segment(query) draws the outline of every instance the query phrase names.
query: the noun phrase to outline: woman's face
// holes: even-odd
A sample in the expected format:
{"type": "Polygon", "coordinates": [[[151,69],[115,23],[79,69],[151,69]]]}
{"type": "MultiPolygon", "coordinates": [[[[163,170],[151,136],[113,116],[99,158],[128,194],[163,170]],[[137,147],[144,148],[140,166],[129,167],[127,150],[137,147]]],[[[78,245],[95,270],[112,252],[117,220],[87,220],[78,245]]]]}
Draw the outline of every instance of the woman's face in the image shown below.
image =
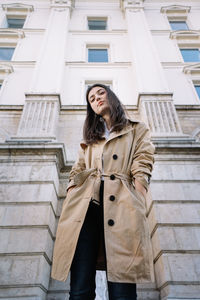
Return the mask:
{"type": "Polygon", "coordinates": [[[102,116],[102,117],[110,112],[109,102],[108,101],[107,92],[104,88],[96,86],[97,87],[92,88],[89,93],[88,96],[88,100],[90,104],[93,111],[97,114],[102,116]]]}

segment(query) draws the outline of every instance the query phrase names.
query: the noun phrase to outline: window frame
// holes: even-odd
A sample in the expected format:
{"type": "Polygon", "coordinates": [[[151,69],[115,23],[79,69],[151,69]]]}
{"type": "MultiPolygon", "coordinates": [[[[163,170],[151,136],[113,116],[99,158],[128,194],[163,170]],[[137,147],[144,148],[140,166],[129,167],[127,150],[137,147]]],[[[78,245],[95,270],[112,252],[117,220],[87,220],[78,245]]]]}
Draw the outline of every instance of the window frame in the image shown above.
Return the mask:
{"type": "Polygon", "coordinates": [[[16,46],[9,46],[0,44],[0,49],[3,48],[10,48],[14,49],[13,53],[10,60],[4,60],[0,59],[1,62],[5,62],[3,61],[8,62],[13,61],[14,54],[16,49],[16,46]]]}
{"type": "Polygon", "coordinates": [[[93,16],[87,16],[86,19],[86,30],[90,31],[91,32],[103,32],[107,31],[109,27],[108,26],[108,17],[106,16],[97,16],[91,15],[93,16]],[[101,20],[106,22],[106,28],[104,29],[96,29],[98,30],[93,29],[89,29],[89,20],[98,20],[102,21],[101,20]]]}
{"type": "Polygon", "coordinates": [[[194,81],[193,83],[196,94],[200,102],[200,81],[196,83],[194,81]],[[199,94],[196,89],[197,85],[199,88],[199,94]]]}
{"type": "Polygon", "coordinates": [[[99,31],[103,32],[108,30],[108,18],[106,17],[94,17],[88,16],[87,19],[87,30],[90,31],[95,32],[99,31]],[[93,21],[91,20],[96,21],[105,21],[105,29],[90,29],[89,26],[89,21],[93,21]]]}
{"type": "Polygon", "coordinates": [[[196,46],[198,47],[184,47],[180,45],[179,46],[180,54],[184,63],[196,63],[194,62],[199,63],[200,62],[200,58],[199,61],[185,61],[183,56],[181,52],[181,50],[198,50],[199,52],[199,57],[200,55],[200,47],[196,46]]]}
{"type": "Polygon", "coordinates": [[[86,45],[86,62],[90,64],[96,64],[94,63],[102,64],[106,63],[106,64],[110,62],[110,49],[109,45],[101,45],[97,44],[99,45],[86,45]],[[107,62],[90,62],[89,59],[89,50],[92,49],[90,50],[95,49],[99,50],[97,49],[107,50],[107,54],[108,60],[107,62]]]}
{"type": "Polygon", "coordinates": [[[26,15],[25,17],[21,16],[14,16],[10,17],[8,14],[6,17],[7,27],[5,28],[12,29],[22,29],[25,27],[26,19],[26,15]],[[9,27],[9,24],[8,19],[15,20],[24,20],[23,26],[21,27],[9,27]]]}
{"type": "Polygon", "coordinates": [[[34,6],[32,5],[20,3],[10,3],[6,4],[2,4],[3,11],[5,12],[5,15],[3,23],[1,26],[3,25],[3,28],[14,29],[22,29],[26,27],[26,24],[31,14],[34,10],[34,6]],[[25,21],[22,28],[17,28],[5,27],[8,18],[19,19],[25,19],[25,21]]]}
{"type": "Polygon", "coordinates": [[[181,30],[185,31],[190,30],[190,26],[189,28],[187,21],[186,23],[186,20],[170,20],[169,18],[168,22],[169,20],[169,24],[172,31],[181,31],[181,30]],[[186,24],[187,28],[188,29],[173,29],[171,26],[171,24],[172,22],[177,23],[182,23],[180,22],[184,23],[183,22],[186,24]]]}

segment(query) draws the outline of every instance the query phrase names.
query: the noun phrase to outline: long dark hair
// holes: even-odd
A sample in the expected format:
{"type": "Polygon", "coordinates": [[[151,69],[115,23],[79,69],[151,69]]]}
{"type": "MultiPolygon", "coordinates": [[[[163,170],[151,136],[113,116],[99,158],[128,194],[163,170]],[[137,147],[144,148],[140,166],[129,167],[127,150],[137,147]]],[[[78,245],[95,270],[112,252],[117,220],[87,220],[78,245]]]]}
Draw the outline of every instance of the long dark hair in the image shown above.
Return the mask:
{"type": "Polygon", "coordinates": [[[88,100],[88,95],[92,88],[97,87],[101,87],[105,89],[107,93],[108,101],[110,108],[110,118],[112,130],[110,131],[119,131],[127,125],[128,121],[125,110],[122,105],[120,101],[113,91],[107,86],[103,84],[96,83],[88,88],[86,93],[87,109],[87,113],[83,128],[83,137],[87,144],[92,144],[97,142],[103,139],[103,135],[105,130],[104,121],[102,117],[94,112],[88,100]]]}

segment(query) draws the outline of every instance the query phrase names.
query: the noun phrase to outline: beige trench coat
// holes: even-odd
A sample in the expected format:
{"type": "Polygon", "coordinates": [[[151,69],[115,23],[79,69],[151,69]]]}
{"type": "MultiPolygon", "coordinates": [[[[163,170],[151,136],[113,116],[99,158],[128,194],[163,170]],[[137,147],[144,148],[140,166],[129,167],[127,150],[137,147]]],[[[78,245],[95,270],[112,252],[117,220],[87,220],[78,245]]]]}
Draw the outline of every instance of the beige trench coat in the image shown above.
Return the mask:
{"type": "Polygon", "coordinates": [[[104,160],[104,222],[105,242],[107,262],[107,272],[108,280],[112,282],[129,282],[142,283],[154,280],[153,269],[153,261],[151,245],[148,225],[146,217],[146,208],[144,195],[134,189],[134,178],[136,178],[142,183],[144,187],[148,188],[148,180],[151,175],[153,161],[154,147],[150,141],[150,134],[148,129],[144,123],[136,121],[129,120],[129,124],[119,132],[111,132],[109,138],[92,145],[87,145],[81,141],[78,158],[71,170],[69,187],[75,184],[75,187],[68,193],[64,203],[58,226],[54,250],[52,272],[52,277],[63,282],[67,279],[79,235],[91,198],[98,200],[102,170],[102,153],[104,160]],[[109,199],[111,195],[115,195],[115,201],[110,201],[109,199]],[[114,221],[114,225],[110,224],[109,219],[114,221]]]}

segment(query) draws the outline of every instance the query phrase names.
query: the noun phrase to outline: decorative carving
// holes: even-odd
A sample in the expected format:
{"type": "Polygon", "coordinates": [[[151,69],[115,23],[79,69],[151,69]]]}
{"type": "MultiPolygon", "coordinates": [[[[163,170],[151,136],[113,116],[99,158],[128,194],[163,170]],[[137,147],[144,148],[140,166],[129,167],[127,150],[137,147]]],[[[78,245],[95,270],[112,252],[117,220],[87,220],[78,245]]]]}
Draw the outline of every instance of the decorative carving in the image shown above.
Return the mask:
{"type": "MultiPolygon", "coordinates": [[[[21,29],[10,29],[6,28],[4,29],[0,29],[0,38],[15,38],[13,39],[24,38],[25,36],[25,34],[23,30],[21,29]]],[[[5,42],[6,43],[7,43],[6,39],[5,42]]]]}
{"type": "Polygon", "coordinates": [[[144,0],[121,0],[120,2],[120,6],[123,12],[124,11],[126,10],[124,9],[131,9],[129,10],[135,12],[138,11],[143,8],[143,4],[144,0]]]}
{"type": "Polygon", "coordinates": [[[0,63],[0,74],[3,74],[1,73],[5,74],[9,74],[13,72],[14,70],[12,66],[10,65],[0,63]]]}
{"type": "Polygon", "coordinates": [[[191,8],[190,6],[176,5],[171,5],[167,6],[161,7],[161,13],[171,14],[176,13],[182,14],[186,14],[190,12],[191,8]]]}
{"type": "Polygon", "coordinates": [[[196,63],[194,64],[188,65],[183,68],[183,73],[193,75],[200,75],[200,63],[196,63]]]}
{"type": "Polygon", "coordinates": [[[172,31],[170,34],[170,38],[175,39],[199,39],[200,37],[200,31],[196,30],[179,30],[177,31],[172,31]]]}
{"type": "Polygon", "coordinates": [[[60,108],[60,101],[58,95],[38,95],[31,94],[26,95],[26,99],[18,130],[17,135],[15,138],[20,139],[35,139],[52,140],[56,139],[56,133],[55,135],[56,125],[60,108]]]}
{"type": "Polygon", "coordinates": [[[21,12],[26,13],[34,11],[34,9],[33,5],[24,4],[20,3],[12,3],[8,4],[2,4],[2,7],[5,12],[6,10],[6,13],[15,12],[21,12]]]}
{"type": "Polygon", "coordinates": [[[198,128],[197,128],[193,131],[192,136],[193,137],[195,138],[197,142],[200,142],[200,127],[198,128]]]}
{"type": "Polygon", "coordinates": [[[152,132],[153,136],[173,136],[182,135],[182,132],[177,113],[172,99],[168,95],[168,97],[161,95],[154,95],[156,96],[148,95],[141,95],[139,101],[139,109],[141,113],[144,120],[148,125],[152,132]]]}
{"type": "Polygon", "coordinates": [[[73,8],[75,3],[75,0],[51,0],[51,7],[63,10],[64,9],[69,8],[73,8]]]}

